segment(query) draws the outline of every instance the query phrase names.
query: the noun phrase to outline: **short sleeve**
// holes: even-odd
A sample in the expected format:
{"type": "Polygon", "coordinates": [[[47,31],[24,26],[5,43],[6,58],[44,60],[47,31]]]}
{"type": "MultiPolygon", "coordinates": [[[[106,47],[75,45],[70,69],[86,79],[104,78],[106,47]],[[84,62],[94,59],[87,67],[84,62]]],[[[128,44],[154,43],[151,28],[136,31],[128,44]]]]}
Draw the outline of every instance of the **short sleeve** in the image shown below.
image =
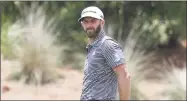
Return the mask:
{"type": "Polygon", "coordinates": [[[105,58],[108,65],[112,68],[113,68],[121,64],[124,64],[125,62],[124,53],[120,45],[115,42],[111,40],[107,40],[103,43],[102,48],[102,53],[104,57],[105,58]]]}

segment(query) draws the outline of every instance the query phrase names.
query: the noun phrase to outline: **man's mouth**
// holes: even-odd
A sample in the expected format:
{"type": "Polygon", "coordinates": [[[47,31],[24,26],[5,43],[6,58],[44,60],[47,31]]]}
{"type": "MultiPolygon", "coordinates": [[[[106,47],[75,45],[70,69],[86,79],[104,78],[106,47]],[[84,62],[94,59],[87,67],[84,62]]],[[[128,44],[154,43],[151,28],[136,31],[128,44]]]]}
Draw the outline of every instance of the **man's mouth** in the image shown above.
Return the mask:
{"type": "Polygon", "coordinates": [[[93,32],[95,30],[91,29],[88,29],[87,32],[93,32]]]}
{"type": "Polygon", "coordinates": [[[87,29],[87,31],[93,31],[93,29],[87,29]]]}

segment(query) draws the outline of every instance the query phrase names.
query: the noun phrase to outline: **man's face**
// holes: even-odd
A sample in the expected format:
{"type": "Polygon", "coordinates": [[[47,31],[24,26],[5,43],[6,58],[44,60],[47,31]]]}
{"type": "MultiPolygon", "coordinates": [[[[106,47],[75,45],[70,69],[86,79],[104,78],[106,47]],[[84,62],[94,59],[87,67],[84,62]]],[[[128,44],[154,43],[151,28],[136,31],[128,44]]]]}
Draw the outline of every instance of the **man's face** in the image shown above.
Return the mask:
{"type": "Polygon", "coordinates": [[[90,38],[94,38],[98,36],[99,32],[101,31],[101,27],[103,27],[104,21],[99,20],[95,18],[90,17],[86,17],[82,19],[84,20],[81,21],[82,27],[83,27],[85,32],[86,32],[88,37],[90,38]]]}

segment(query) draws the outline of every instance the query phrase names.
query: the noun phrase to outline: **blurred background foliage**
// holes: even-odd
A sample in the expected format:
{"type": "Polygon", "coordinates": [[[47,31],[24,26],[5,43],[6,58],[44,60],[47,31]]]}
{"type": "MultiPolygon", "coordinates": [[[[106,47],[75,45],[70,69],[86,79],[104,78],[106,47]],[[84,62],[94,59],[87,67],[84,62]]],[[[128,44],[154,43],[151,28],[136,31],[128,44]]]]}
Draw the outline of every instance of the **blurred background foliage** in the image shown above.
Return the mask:
{"type": "MultiPolygon", "coordinates": [[[[74,68],[81,69],[83,66],[85,53],[86,53],[85,49],[87,38],[80,24],[77,20],[80,16],[81,12],[85,7],[93,5],[98,6],[103,12],[105,16],[105,30],[107,34],[115,39],[125,48],[127,38],[131,35],[137,39],[137,44],[135,48],[139,48],[144,50],[146,55],[148,51],[149,52],[157,51],[157,56],[161,56],[171,50],[177,48],[181,47],[180,42],[186,39],[186,2],[182,1],[178,2],[162,1],[116,1],[52,1],[38,1],[34,2],[43,7],[47,20],[52,18],[55,20],[53,24],[55,29],[53,34],[58,34],[58,44],[62,45],[66,45],[65,49],[62,51],[61,62],[65,65],[71,64],[74,68]]],[[[4,57],[9,59],[16,58],[13,53],[14,49],[13,49],[12,45],[15,41],[7,39],[9,27],[23,16],[25,7],[31,7],[33,2],[28,1],[4,1],[0,2],[1,12],[1,25],[2,29],[1,42],[1,50],[4,57]]]]}
{"type": "MultiPolygon", "coordinates": [[[[140,73],[135,73],[140,69],[149,71],[149,74],[160,75],[164,75],[163,69],[167,71],[171,71],[170,69],[174,67],[182,68],[186,68],[185,63],[186,65],[186,46],[182,46],[181,42],[186,42],[186,20],[186,1],[118,1],[37,1],[36,3],[43,8],[47,21],[54,20],[54,23],[51,24],[53,28],[53,32],[46,32],[51,34],[58,35],[57,39],[58,45],[62,46],[62,49],[53,45],[51,46],[50,39],[44,37],[36,41],[40,43],[42,40],[46,43],[43,48],[37,48],[40,50],[35,57],[25,55],[20,58],[23,62],[28,60],[32,63],[39,58],[43,59],[40,63],[45,63],[38,67],[44,67],[48,64],[50,69],[51,65],[55,64],[60,61],[63,65],[63,66],[67,65],[79,70],[83,70],[84,61],[86,53],[85,47],[87,43],[87,38],[78,20],[80,16],[81,12],[85,7],[93,5],[99,7],[103,11],[105,18],[105,28],[106,34],[112,37],[120,43],[125,50],[125,54],[130,70],[135,78],[132,85],[132,99],[146,99],[142,93],[138,91],[136,84],[140,82],[143,77],[140,77],[140,75],[145,76],[140,73]],[[45,50],[47,46],[55,47],[53,48],[60,51],[61,55],[60,60],[57,56],[60,54],[56,51],[54,52],[50,47],[46,54],[42,52],[45,50]],[[135,47],[130,46],[131,43],[135,43],[135,47]],[[54,55],[52,54],[56,54],[53,58],[49,58],[54,55]],[[47,63],[44,61],[51,61],[47,63]],[[54,59],[58,59],[57,61],[54,59]]],[[[11,26],[23,17],[26,12],[25,7],[31,8],[35,6],[32,5],[33,1],[4,1],[0,2],[1,14],[1,53],[5,59],[15,59],[17,55],[13,46],[15,42],[15,40],[8,39],[11,26]]],[[[19,52],[27,52],[33,53],[35,48],[27,47],[28,49],[23,50],[19,52]],[[29,49],[32,48],[33,50],[29,49]]],[[[45,78],[42,76],[40,79],[44,78],[46,81],[35,81],[40,82],[47,82],[54,78],[45,78]]],[[[44,69],[48,70],[40,74],[41,75],[45,75],[52,71],[45,68],[44,69]]],[[[23,65],[24,68],[32,68],[32,65],[23,65]]],[[[53,77],[55,78],[60,76],[55,72],[53,77]]],[[[184,100],[184,95],[177,97],[184,100]]],[[[20,25],[19,30],[26,27],[20,25]]],[[[174,91],[171,95],[175,95],[178,96],[174,91]]],[[[46,28],[44,31],[51,30],[46,28]]],[[[38,20],[43,19],[44,18],[38,18],[38,20]]],[[[57,65],[56,67],[62,67],[57,65]]],[[[29,74],[37,76],[31,73],[29,74]]],[[[186,94],[186,90],[183,89],[186,94]]],[[[24,46],[28,46],[27,44],[24,46]]],[[[25,80],[29,82],[31,81],[25,80]]]]}
{"type": "MultiPolygon", "coordinates": [[[[83,58],[86,52],[85,49],[87,38],[80,24],[77,20],[80,16],[81,12],[85,7],[93,5],[98,6],[103,12],[105,16],[105,30],[107,34],[115,39],[125,48],[126,42],[131,33],[137,40],[137,44],[135,48],[140,48],[147,52],[151,52],[155,51],[162,55],[169,52],[167,51],[180,47],[181,40],[186,40],[186,2],[182,1],[178,2],[163,1],[165,2],[157,1],[122,1],[52,1],[37,1],[36,3],[44,8],[47,20],[52,18],[55,20],[53,24],[55,27],[54,34],[58,34],[58,43],[61,45],[66,45],[66,48],[62,52],[62,57],[60,61],[65,65],[72,64],[75,68],[79,69],[83,67],[84,58],[83,58]]],[[[1,50],[4,57],[10,59],[15,57],[13,53],[12,44],[15,41],[7,39],[8,33],[8,28],[19,19],[24,16],[24,11],[25,7],[31,7],[33,2],[19,1],[5,1],[0,3],[2,19],[1,24],[2,28],[1,43],[1,50]]]]}
{"type": "MultiPolygon", "coordinates": [[[[134,2],[130,1],[75,1],[77,2],[69,1],[59,1],[55,2],[47,1],[38,1],[38,5],[43,5],[49,18],[54,17],[58,21],[57,30],[61,32],[59,37],[59,41],[64,44],[67,44],[71,46],[71,51],[81,52],[85,52],[86,38],[83,30],[77,20],[80,16],[80,14],[84,7],[88,6],[93,5],[100,7],[104,14],[106,22],[105,29],[108,34],[113,37],[117,40],[124,45],[124,41],[125,41],[129,33],[132,29],[134,27],[133,22],[136,24],[137,30],[136,35],[140,36],[140,41],[144,47],[149,49],[153,49],[157,48],[159,44],[164,44],[168,45],[172,37],[175,41],[186,38],[186,3],[181,1],[182,2],[175,2],[163,1],[165,2],[157,1],[146,1],[142,2],[138,1],[134,2]]],[[[7,27],[10,24],[16,21],[20,17],[23,6],[31,6],[31,2],[21,2],[17,1],[7,2],[6,1],[0,3],[2,11],[2,24],[4,33],[6,33],[7,27]]]]}

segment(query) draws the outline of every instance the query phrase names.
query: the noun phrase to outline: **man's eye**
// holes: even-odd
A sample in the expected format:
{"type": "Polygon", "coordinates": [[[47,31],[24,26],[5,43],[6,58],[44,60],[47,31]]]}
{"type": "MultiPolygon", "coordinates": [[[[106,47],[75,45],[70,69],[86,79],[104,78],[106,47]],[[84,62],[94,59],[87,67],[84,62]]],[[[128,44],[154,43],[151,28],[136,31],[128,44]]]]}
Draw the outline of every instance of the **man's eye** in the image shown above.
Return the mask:
{"type": "Polygon", "coordinates": [[[91,21],[91,22],[95,22],[97,20],[94,19],[92,20],[91,21]]]}
{"type": "Polygon", "coordinates": [[[83,23],[88,23],[88,21],[83,21],[83,23]]]}

